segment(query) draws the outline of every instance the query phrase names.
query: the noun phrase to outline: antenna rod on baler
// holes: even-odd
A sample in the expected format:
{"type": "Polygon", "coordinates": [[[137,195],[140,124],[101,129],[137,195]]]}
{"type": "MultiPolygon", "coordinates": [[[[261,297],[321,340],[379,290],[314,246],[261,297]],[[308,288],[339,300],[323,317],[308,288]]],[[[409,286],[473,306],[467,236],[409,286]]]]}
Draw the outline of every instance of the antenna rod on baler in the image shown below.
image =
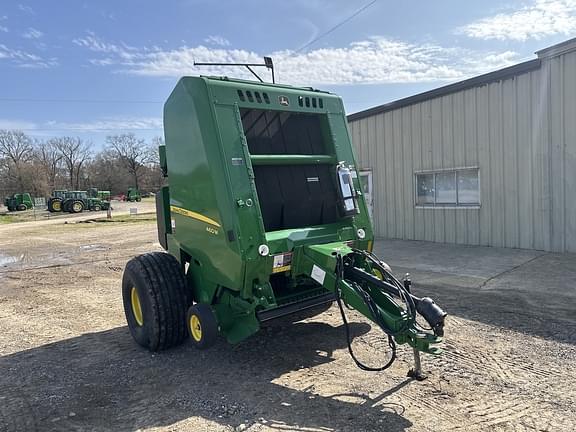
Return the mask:
{"type": "Polygon", "coordinates": [[[193,62],[194,66],[243,66],[247,68],[260,82],[264,82],[256,72],[251,67],[265,67],[271,70],[272,82],[275,83],[274,65],[271,57],[264,57],[264,64],[254,63],[225,63],[197,62],[193,62]]]}

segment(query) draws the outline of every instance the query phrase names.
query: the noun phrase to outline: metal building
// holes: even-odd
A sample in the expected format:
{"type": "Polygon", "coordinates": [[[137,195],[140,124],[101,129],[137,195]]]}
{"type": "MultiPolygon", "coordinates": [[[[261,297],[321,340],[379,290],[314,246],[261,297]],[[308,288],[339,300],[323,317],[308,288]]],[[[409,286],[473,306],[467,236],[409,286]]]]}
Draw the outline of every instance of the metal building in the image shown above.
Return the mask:
{"type": "Polygon", "coordinates": [[[373,219],[377,237],[568,252],[576,252],[576,38],[537,52],[536,59],[510,67],[350,115],[348,119],[362,179],[373,206],[373,219]]]}

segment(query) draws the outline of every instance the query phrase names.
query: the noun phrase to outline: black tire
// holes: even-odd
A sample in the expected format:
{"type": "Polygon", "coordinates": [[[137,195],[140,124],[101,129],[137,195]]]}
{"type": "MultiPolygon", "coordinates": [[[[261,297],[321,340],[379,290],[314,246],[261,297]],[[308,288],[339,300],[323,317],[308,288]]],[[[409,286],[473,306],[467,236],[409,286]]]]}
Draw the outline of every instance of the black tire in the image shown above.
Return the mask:
{"type": "Polygon", "coordinates": [[[98,212],[102,210],[101,206],[97,204],[95,206],[94,204],[93,211],[97,211],[98,212]]]}
{"type": "Polygon", "coordinates": [[[51,212],[60,212],[63,210],[62,205],[62,200],[57,198],[53,199],[49,199],[48,204],[48,210],[51,212]]]}
{"type": "Polygon", "coordinates": [[[20,204],[17,206],[17,210],[19,211],[23,211],[27,210],[27,206],[24,204],[20,204]]]}
{"type": "Polygon", "coordinates": [[[189,335],[194,346],[199,349],[206,349],[214,345],[218,337],[218,325],[216,317],[211,307],[206,304],[195,304],[188,309],[186,320],[189,335]]]}
{"type": "Polygon", "coordinates": [[[81,213],[84,209],[84,204],[82,201],[76,200],[78,201],[75,201],[69,205],[69,211],[72,213],[81,213]]]}
{"type": "Polygon", "coordinates": [[[187,335],[186,324],[186,312],[188,307],[192,302],[180,264],[172,255],[160,252],[155,252],[138,256],[130,260],[126,265],[122,282],[122,293],[125,314],[130,332],[137,343],[151,351],[158,351],[170,348],[181,344],[187,335]],[[138,307],[134,307],[132,297],[134,288],[140,308],[140,320],[137,316],[138,307]]]}
{"type": "Polygon", "coordinates": [[[136,202],[141,202],[141,197],[138,197],[134,200],[136,200],[136,202]]]}

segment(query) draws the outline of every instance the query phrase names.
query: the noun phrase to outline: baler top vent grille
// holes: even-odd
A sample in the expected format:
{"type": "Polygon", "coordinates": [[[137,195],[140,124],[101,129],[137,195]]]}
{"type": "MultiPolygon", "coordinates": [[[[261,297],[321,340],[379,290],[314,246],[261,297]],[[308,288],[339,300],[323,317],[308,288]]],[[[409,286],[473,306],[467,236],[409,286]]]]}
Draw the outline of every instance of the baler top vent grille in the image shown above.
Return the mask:
{"type": "Polygon", "coordinates": [[[264,92],[263,93],[257,92],[251,93],[253,92],[249,91],[244,92],[243,90],[239,89],[238,88],[237,93],[240,101],[245,102],[247,97],[249,102],[254,102],[254,97],[257,103],[263,103],[270,104],[270,99],[268,94],[264,92]]]}
{"type": "Polygon", "coordinates": [[[318,108],[323,109],[324,106],[322,98],[308,97],[299,96],[298,99],[298,104],[301,108],[302,107],[306,106],[308,108],[312,107],[313,108],[318,108]]]}

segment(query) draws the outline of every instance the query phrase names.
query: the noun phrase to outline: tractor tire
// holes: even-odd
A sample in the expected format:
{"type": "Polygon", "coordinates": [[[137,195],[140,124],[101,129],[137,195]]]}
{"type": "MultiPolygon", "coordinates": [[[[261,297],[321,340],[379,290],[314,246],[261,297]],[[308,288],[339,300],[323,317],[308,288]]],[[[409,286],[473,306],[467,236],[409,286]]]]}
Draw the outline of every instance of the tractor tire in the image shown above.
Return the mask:
{"type": "Polygon", "coordinates": [[[58,199],[50,199],[48,202],[48,210],[51,212],[62,212],[63,208],[62,207],[62,200],[58,199]]]}
{"type": "Polygon", "coordinates": [[[23,211],[27,210],[27,206],[24,204],[19,204],[16,209],[18,211],[23,211]]]}
{"type": "Polygon", "coordinates": [[[198,349],[206,349],[214,345],[217,340],[219,332],[217,319],[211,307],[206,304],[195,304],[189,308],[186,321],[189,334],[193,344],[198,349]]]}
{"type": "Polygon", "coordinates": [[[138,256],[130,260],[126,265],[122,282],[122,292],[125,315],[131,335],[138,344],[153,352],[167,349],[181,344],[187,335],[186,324],[186,312],[188,307],[192,302],[192,298],[187,286],[184,274],[178,261],[172,255],[161,252],[154,252],[138,256]]]}
{"type": "Polygon", "coordinates": [[[138,197],[134,200],[137,202],[141,202],[141,197],[138,197]]]}
{"type": "Polygon", "coordinates": [[[84,204],[81,202],[83,201],[74,201],[69,207],[69,211],[72,213],[81,213],[84,209],[84,204]]]}
{"type": "Polygon", "coordinates": [[[102,210],[101,206],[97,204],[95,205],[94,205],[92,210],[98,212],[102,210]]]}

